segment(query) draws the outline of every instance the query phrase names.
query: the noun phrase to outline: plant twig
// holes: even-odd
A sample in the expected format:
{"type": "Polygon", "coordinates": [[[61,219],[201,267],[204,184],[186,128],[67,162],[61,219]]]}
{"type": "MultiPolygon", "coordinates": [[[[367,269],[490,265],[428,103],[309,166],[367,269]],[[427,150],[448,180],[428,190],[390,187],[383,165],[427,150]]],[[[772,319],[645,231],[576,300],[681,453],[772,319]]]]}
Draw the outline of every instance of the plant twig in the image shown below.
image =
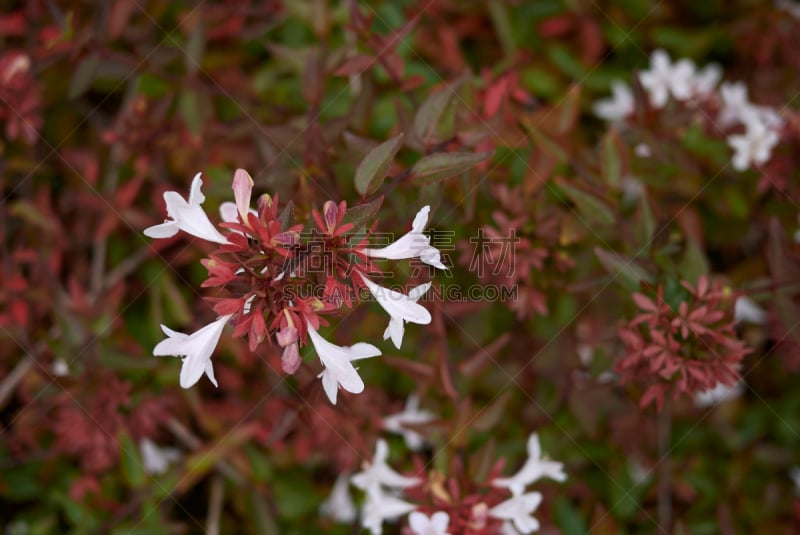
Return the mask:
{"type": "Polygon", "coordinates": [[[658,460],[659,458],[658,473],[657,506],[657,513],[659,532],[670,533],[672,510],[672,495],[671,482],[672,470],[670,452],[671,454],[671,399],[667,398],[657,418],[658,460]]]}

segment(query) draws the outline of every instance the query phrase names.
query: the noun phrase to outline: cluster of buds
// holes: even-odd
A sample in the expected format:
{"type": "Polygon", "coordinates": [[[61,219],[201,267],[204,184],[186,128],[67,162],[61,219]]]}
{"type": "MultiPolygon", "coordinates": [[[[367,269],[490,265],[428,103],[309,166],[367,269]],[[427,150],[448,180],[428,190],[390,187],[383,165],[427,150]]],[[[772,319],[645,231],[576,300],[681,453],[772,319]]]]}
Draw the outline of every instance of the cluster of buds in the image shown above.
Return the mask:
{"type": "MultiPolygon", "coordinates": [[[[549,460],[543,455],[538,437],[535,433],[529,436],[527,444],[528,459],[513,476],[501,477],[502,459],[494,465],[485,481],[474,481],[458,459],[454,460],[449,477],[437,471],[431,471],[426,478],[402,475],[387,464],[389,451],[387,443],[379,439],[371,462],[365,462],[362,471],[351,476],[345,474],[338,479],[330,497],[323,505],[322,512],[345,524],[353,522],[359,514],[348,491],[348,482],[365,493],[366,498],[361,509],[361,525],[375,535],[382,533],[384,522],[397,520],[407,515],[408,526],[402,532],[411,535],[450,535],[527,534],[537,531],[541,525],[533,515],[542,500],[542,494],[527,488],[545,477],[560,482],[567,480],[562,463],[549,460]]],[[[424,474],[424,468],[420,465],[417,473],[424,474]]]]}
{"type": "MultiPolygon", "coordinates": [[[[671,97],[674,101],[703,111],[703,115],[711,121],[715,131],[725,133],[728,144],[734,152],[731,163],[736,170],[741,171],[767,163],[771,159],[773,149],[779,141],[785,122],[773,108],[754,104],[749,101],[747,87],[743,82],[720,82],[722,71],[718,65],[710,64],[699,70],[691,60],[684,58],[673,63],[666,52],[659,49],[652,54],[649,69],[638,73],[638,83],[647,95],[649,108],[657,111],[666,107],[671,97]]],[[[600,118],[619,124],[632,119],[636,110],[634,92],[624,82],[617,80],[612,85],[612,97],[595,103],[594,112],[600,118]]]]}
{"type": "Polygon", "coordinates": [[[615,367],[622,384],[633,382],[647,386],[640,401],[642,407],[654,401],[661,408],[665,394],[670,393],[674,399],[682,394],[689,397],[715,388],[719,385],[734,386],[739,379],[738,370],[742,360],[750,351],[736,335],[733,313],[734,301],[719,283],[711,283],[705,275],[698,280],[696,288],[684,281],[680,283],[688,293],[688,298],[673,307],[664,300],[664,286],[658,286],[654,299],[635,292],[632,298],[640,310],[639,314],[618,331],[625,348],[625,354],[615,367]]]}
{"type": "Polygon", "coordinates": [[[405,323],[428,324],[432,320],[429,311],[417,302],[430,288],[430,282],[418,286],[406,294],[377,284],[373,279],[379,272],[371,260],[376,258],[398,260],[416,258],[429,265],[444,269],[439,252],[423,232],[431,210],[427,205],[419,211],[409,232],[385,247],[371,249],[369,240],[375,225],[359,233],[366,221],[348,210],[345,202],[328,201],[303,225],[294,223],[293,206],[290,202],[280,212],[277,196],[260,195],[255,209],[251,208],[252,179],[246,171],[238,169],[232,178],[235,203],[227,202],[220,206],[222,232],[211,222],[201,206],[203,201],[201,174],[194,176],[188,200],[171,191],[164,194],[169,219],[144,231],[151,238],[168,238],[181,231],[217,244],[219,248],[202,262],[210,276],[201,286],[222,288],[228,296],[211,298],[218,319],[189,336],[161,326],[168,337],[154,348],[154,355],[185,356],[179,382],[185,389],[195,384],[204,373],[216,385],[211,357],[225,325],[232,325],[234,337],[247,336],[251,352],[264,343],[282,348],[282,370],[291,375],[300,367],[300,348],[310,342],[314,347],[324,368],[319,375],[328,398],[335,404],[339,387],[351,393],[360,393],[365,386],[352,361],[381,355],[381,350],[364,342],[344,347],[329,342],[318,333],[320,326],[328,324],[325,317],[350,308],[371,295],[391,317],[383,337],[401,348],[405,323]]]}

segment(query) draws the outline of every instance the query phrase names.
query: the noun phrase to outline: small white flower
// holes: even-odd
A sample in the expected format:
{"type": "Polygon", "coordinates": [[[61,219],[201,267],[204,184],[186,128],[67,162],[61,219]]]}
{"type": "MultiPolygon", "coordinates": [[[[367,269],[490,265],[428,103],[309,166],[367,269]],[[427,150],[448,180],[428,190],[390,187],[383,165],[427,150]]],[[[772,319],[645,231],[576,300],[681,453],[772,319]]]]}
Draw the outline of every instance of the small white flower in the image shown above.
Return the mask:
{"type": "Polygon", "coordinates": [[[423,444],[423,437],[418,433],[405,427],[408,424],[421,424],[428,423],[436,418],[432,412],[424,410],[419,410],[419,398],[415,395],[410,395],[403,411],[386,417],[383,420],[384,430],[403,435],[406,445],[413,451],[419,450],[423,444]]]}
{"type": "Polygon", "coordinates": [[[516,530],[523,534],[529,534],[539,529],[539,521],[531,515],[538,507],[542,499],[541,493],[537,492],[533,492],[514,496],[490,509],[489,514],[493,517],[502,520],[506,520],[511,522],[516,530]]]}
{"type": "Polygon", "coordinates": [[[634,148],[634,154],[639,157],[644,158],[648,158],[652,156],[652,150],[647,144],[643,143],[638,143],[634,148]]]}
{"type": "Polygon", "coordinates": [[[650,102],[653,107],[660,108],[666,106],[670,93],[678,100],[685,100],[693,96],[695,73],[695,66],[691,60],[682,59],[672,65],[669,55],[663,49],[656,49],[650,57],[650,70],[639,72],[639,80],[643,88],[648,91],[650,102]]]}
{"type": "Polygon", "coordinates": [[[214,373],[211,356],[217,345],[223,329],[225,325],[232,315],[225,315],[195,332],[190,335],[174,331],[161,324],[162,331],[169,337],[157,344],[152,352],[156,356],[184,356],[180,376],[180,385],[184,388],[189,388],[195,384],[204,373],[214,385],[218,386],[214,373]]]}
{"type": "Polygon", "coordinates": [[[527,444],[528,458],[520,470],[513,476],[506,478],[497,478],[492,481],[492,485],[496,487],[504,487],[509,489],[514,496],[520,496],[524,491],[525,487],[544,477],[550,478],[562,483],[567,477],[563,470],[563,464],[559,462],[551,461],[543,459],[541,448],[537,433],[532,433],[529,438],[527,444]]]}
{"type": "Polygon", "coordinates": [[[69,367],[67,363],[63,358],[59,358],[52,363],[51,368],[51,372],[54,376],[59,377],[63,377],[69,375],[69,367]]]}
{"type": "Polygon", "coordinates": [[[366,463],[363,471],[352,476],[351,480],[352,484],[368,493],[375,490],[380,490],[382,486],[393,488],[404,488],[419,485],[422,481],[418,478],[404,476],[393,470],[386,462],[388,454],[388,446],[385,440],[378,439],[374,456],[371,463],[366,463]]]}
{"type": "Polygon", "coordinates": [[[324,501],[320,507],[320,513],[340,523],[351,523],[356,519],[357,511],[348,488],[350,476],[344,473],[339,475],[328,498],[324,501]]]}
{"type": "Polygon", "coordinates": [[[201,173],[197,173],[192,182],[188,202],[179,194],[173,191],[164,192],[164,198],[169,219],[161,224],[152,226],[144,230],[145,235],[152,238],[166,238],[174,236],[180,230],[197,237],[210,241],[222,244],[229,244],[227,240],[213,225],[200,205],[206,200],[201,191],[202,184],[201,173]]]}
{"type": "Polygon", "coordinates": [[[745,134],[739,134],[728,136],[727,140],[730,147],[735,151],[732,160],[733,167],[739,171],[744,171],[754,164],[759,165],[765,163],[770,159],[772,150],[779,140],[778,134],[766,123],[763,116],[757,110],[750,110],[741,118],[746,127],[745,134]]]}
{"type": "Polygon", "coordinates": [[[791,468],[790,472],[790,476],[793,481],[794,485],[795,494],[800,495],[800,467],[795,466],[791,468]]]}
{"type": "Polygon", "coordinates": [[[357,394],[364,390],[364,383],[351,361],[382,355],[381,351],[373,345],[365,343],[357,343],[352,346],[338,346],[324,339],[311,324],[307,323],[308,333],[312,343],[325,369],[318,375],[322,380],[323,388],[332,404],[336,404],[339,384],[346,391],[357,394]]]}
{"type": "Polygon", "coordinates": [[[800,19],[800,3],[793,0],[775,0],[775,6],[777,9],[784,10],[794,18],[796,19],[800,19]]]}
{"type": "Polygon", "coordinates": [[[430,517],[420,512],[414,511],[409,516],[409,526],[415,535],[449,535],[448,528],[450,519],[448,513],[441,511],[436,512],[430,517]]]}
{"type": "Polygon", "coordinates": [[[618,122],[623,120],[634,112],[634,98],[631,89],[623,82],[618,80],[614,80],[611,85],[612,95],[610,98],[600,100],[594,103],[593,107],[593,111],[596,116],[610,122],[618,122]]]}
{"type": "Polygon", "coordinates": [[[739,322],[744,322],[762,325],[766,323],[767,315],[765,310],[759,306],[750,298],[746,296],[741,296],[736,299],[734,309],[734,321],[739,322]]]}
{"type": "Polygon", "coordinates": [[[147,438],[140,439],[139,445],[142,457],[143,467],[146,473],[151,474],[161,474],[167,471],[169,465],[178,461],[181,457],[181,453],[179,449],[168,447],[160,447],[151,440],[147,438]]]}
{"type": "Polygon", "coordinates": [[[430,245],[430,237],[426,236],[422,232],[427,223],[430,210],[430,206],[425,206],[418,211],[415,217],[410,231],[394,242],[385,247],[377,249],[369,248],[362,250],[367,256],[395,260],[418,258],[425,263],[440,269],[446,269],[441,260],[440,250],[430,245]]]}
{"type": "Polygon", "coordinates": [[[722,70],[720,66],[712,63],[707,65],[702,69],[697,72],[691,80],[691,89],[692,97],[697,97],[704,98],[712,94],[716,88],[722,76],[722,70]]]}
{"type": "Polygon", "coordinates": [[[362,523],[363,527],[369,529],[373,535],[381,535],[382,531],[382,525],[385,520],[392,520],[407,514],[415,510],[417,505],[405,501],[389,493],[384,492],[379,487],[367,492],[367,499],[362,507],[362,523]]]}
{"type": "Polygon", "coordinates": [[[395,346],[399,349],[401,345],[404,332],[404,323],[409,322],[419,324],[429,324],[431,320],[430,312],[416,301],[430,288],[431,283],[426,283],[416,287],[410,291],[408,295],[378,285],[359,272],[360,276],[367,288],[379,304],[390,316],[390,322],[384,333],[384,339],[391,338],[395,346]]]}
{"type": "Polygon", "coordinates": [[[735,399],[740,396],[744,390],[744,386],[742,382],[738,382],[732,386],[728,386],[722,383],[718,383],[714,388],[696,393],[694,397],[694,403],[697,408],[706,408],[735,399]]]}

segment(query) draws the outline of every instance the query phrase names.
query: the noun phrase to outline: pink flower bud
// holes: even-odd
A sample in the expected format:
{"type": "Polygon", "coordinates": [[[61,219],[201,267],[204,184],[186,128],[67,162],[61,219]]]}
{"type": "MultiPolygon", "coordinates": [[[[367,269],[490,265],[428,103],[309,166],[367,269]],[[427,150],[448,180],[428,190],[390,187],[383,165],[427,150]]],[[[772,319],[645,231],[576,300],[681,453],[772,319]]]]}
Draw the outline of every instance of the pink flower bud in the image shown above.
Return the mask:
{"type": "Polygon", "coordinates": [[[297,329],[291,326],[286,326],[276,333],[276,337],[278,344],[282,347],[286,347],[297,342],[298,338],[298,333],[297,329]]]}
{"type": "MultiPolygon", "coordinates": [[[[299,367],[301,362],[298,345],[296,342],[286,346],[281,358],[282,370],[287,374],[291,375],[295,373],[299,367]]],[[[296,330],[292,329],[296,332],[296,330]]]]}
{"type": "Polygon", "coordinates": [[[326,201],[323,207],[323,211],[324,219],[328,232],[331,233],[335,230],[337,224],[338,218],[338,208],[336,203],[332,201],[326,201]]]}
{"type": "Polygon", "coordinates": [[[248,218],[251,194],[254,183],[252,178],[244,169],[237,169],[234,175],[232,187],[238,212],[242,221],[246,226],[248,223],[248,218]]]}

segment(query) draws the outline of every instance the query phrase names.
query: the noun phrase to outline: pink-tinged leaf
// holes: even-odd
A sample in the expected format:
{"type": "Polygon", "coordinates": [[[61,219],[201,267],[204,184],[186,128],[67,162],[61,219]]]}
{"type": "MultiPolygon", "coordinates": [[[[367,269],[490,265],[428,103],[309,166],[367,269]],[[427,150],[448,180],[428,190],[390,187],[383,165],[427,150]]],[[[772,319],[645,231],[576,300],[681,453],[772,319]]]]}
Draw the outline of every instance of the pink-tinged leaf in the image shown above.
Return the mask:
{"type": "Polygon", "coordinates": [[[406,358],[401,358],[390,356],[382,357],[383,362],[389,366],[398,370],[412,378],[418,381],[424,382],[428,382],[432,381],[435,375],[434,369],[431,365],[410,360],[406,358]]]}
{"type": "Polygon", "coordinates": [[[475,376],[480,373],[494,362],[497,358],[499,353],[511,340],[511,334],[506,332],[501,335],[495,340],[481,349],[479,349],[464,361],[458,364],[457,368],[458,374],[470,377],[475,376]]]}
{"type": "Polygon", "coordinates": [[[632,299],[637,306],[641,309],[647,311],[653,312],[657,312],[658,308],[656,304],[651,300],[642,294],[638,293],[632,293],[632,299]]]}
{"type": "Polygon", "coordinates": [[[356,170],[354,179],[356,190],[363,196],[367,196],[373,194],[380,188],[393,161],[403,142],[403,133],[397,136],[388,140],[369,151],[359,164],[356,170]]]}
{"type": "Polygon", "coordinates": [[[361,74],[374,66],[377,62],[376,58],[365,54],[358,54],[344,61],[334,72],[334,76],[347,76],[355,74],[361,74]]]}
{"type": "Polygon", "coordinates": [[[480,163],[490,158],[495,152],[472,153],[438,153],[425,156],[416,162],[412,168],[411,173],[411,180],[417,185],[431,184],[462,173],[476,166],[480,163]]]}

